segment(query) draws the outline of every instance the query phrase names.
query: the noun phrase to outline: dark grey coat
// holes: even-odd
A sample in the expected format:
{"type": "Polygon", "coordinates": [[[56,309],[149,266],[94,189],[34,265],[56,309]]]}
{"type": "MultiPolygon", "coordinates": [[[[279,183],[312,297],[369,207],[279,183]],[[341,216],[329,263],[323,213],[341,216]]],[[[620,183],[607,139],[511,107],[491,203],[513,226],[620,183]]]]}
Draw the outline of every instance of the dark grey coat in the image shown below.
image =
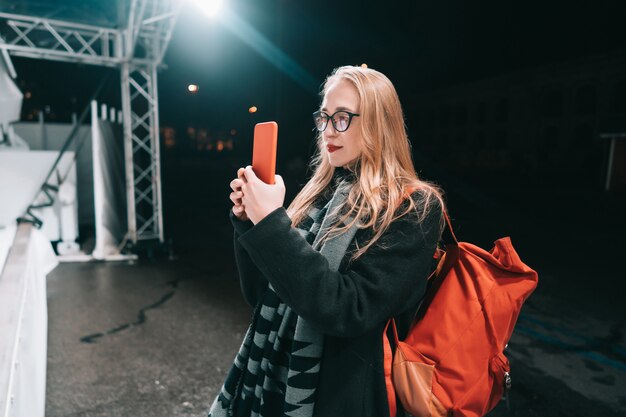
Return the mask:
{"type": "MultiPolygon", "coordinates": [[[[320,417],[342,416],[389,417],[383,369],[382,333],[388,319],[395,316],[401,334],[406,333],[412,317],[425,291],[427,278],[434,267],[433,255],[440,237],[441,208],[437,205],[422,223],[418,224],[414,212],[394,221],[381,239],[356,261],[349,262],[350,252],[362,245],[371,237],[371,230],[359,230],[349,248],[338,271],[331,270],[325,257],[315,250],[291,225],[291,221],[283,208],[279,208],[254,226],[249,222],[241,222],[231,215],[235,231],[235,252],[243,295],[250,305],[255,306],[270,282],[284,302],[325,336],[324,347],[314,415],[320,417]]],[[[417,202],[417,192],[412,198],[417,202]]]]}

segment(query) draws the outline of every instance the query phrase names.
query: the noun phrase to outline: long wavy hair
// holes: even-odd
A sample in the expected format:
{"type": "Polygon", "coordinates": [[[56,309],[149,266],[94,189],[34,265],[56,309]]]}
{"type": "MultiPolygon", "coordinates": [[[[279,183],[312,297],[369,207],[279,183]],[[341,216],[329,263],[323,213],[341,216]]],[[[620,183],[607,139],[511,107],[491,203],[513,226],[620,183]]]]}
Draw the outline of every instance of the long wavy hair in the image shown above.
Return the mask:
{"type": "MultiPolygon", "coordinates": [[[[325,81],[320,95],[322,99],[331,86],[343,80],[350,82],[357,90],[360,101],[358,112],[361,116],[360,133],[362,143],[360,156],[348,169],[355,173],[356,180],[343,207],[340,208],[337,222],[321,240],[343,233],[357,221],[360,228],[371,228],[373,232],[371,239],[356,250],[351,259],[357,259],[379,240],[392,222],[412,211],[416,212],[418,222],[422,222],[437,202],[443,210],[444,206],[441,190],[436,185],[419,179],[414,167],[402,109],[397,93],[393,85],[385,75],[372,69],[353,66],[344,66],[335,69],[325,81]],[[403,209],[399,210],[404,201],[408,202],[403,209]]],[[[335,169],[330,163],[324,146],[322,132],[317,133],[317,150],[311,162],[313,175],[289,206],[287,212],[294,226],[299,224],[305,217],[310,208],[331,183],[335,169]]],[[[440,218],[439,227],[441,232],[445,223],[440,218]]]]}

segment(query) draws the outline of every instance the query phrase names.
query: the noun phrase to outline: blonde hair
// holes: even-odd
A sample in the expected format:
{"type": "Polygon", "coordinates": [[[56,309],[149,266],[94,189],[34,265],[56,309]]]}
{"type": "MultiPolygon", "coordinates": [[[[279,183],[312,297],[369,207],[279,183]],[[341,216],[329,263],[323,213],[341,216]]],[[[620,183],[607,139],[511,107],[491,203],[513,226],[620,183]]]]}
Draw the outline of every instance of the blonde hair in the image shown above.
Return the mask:
{"type": "MultiPolygon", "coordinates": [[[[325,81],[321,93],[322,99],[331,86],[343,80],[350,82],[357,90],[360,101],[360,136],[362,140],[361,153],[357,161],[349,168],[357,176],[344,205],[339,211],[338,221],[321,240],[343,233],[357,221],[360,228],[372,228],[373,237],[353,254],[352,260],[356,259],[368,250],[384,233],[393,221],[412,211],[416,211],[418,223],[423,221],[437,201],[444,208],[442,193],[437,186],[419,179],[415,171],[401,105],[394,86],[385,75],[372,69],[353,66],[344,66],[335,69],[325,81]],[[419,190],[417,205],[408,195],[419,190]],[[405,200],[409,203],[402,211],[397,210],[405,200]]],[[[324,149],[322,132],[317,133],[317,150],[311,162],[313,173],[311,178],[289,206],[287,212],[294,226],[300,223],[316,200],[327,188],[332,180],[335,169],[330,163],[324,149]]],[[[444,221],[440,219],[439,226],[441,232],[444,221]]]]}

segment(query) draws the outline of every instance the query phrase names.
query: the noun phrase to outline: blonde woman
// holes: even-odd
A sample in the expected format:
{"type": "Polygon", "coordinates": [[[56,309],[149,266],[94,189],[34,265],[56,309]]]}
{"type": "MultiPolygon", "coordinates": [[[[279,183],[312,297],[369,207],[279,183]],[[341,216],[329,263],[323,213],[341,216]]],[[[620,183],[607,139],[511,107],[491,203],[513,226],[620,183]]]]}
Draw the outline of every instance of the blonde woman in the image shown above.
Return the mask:
{"type": "Polygon", "coordinates": [[[440,191],[434,186],[418,178],[413,167],[401,106],[395,89],[386,76],[372,69],[347,66],[336,69],[323,84],[321,107],[313,115],[317,134],[318,149],[312,163],[314,174],[287,209],[283,208],[285,189],[282,178],[277,176],[274,186],[260,182],[250,167],[241,168],[231,184],[232,220],[235,230],[235,252],[244,298],[255,308],[252,322],[227,378],[209,413],[211,417],[231,416],[296,417],[365,416],[380,417],[389,415],[383,368],[382,331],[389,318],[395,317],[401,333],[405,332],[426,288],[427,277],[434,267],[433,255],[441,236],[443,201],[440,191]]]}

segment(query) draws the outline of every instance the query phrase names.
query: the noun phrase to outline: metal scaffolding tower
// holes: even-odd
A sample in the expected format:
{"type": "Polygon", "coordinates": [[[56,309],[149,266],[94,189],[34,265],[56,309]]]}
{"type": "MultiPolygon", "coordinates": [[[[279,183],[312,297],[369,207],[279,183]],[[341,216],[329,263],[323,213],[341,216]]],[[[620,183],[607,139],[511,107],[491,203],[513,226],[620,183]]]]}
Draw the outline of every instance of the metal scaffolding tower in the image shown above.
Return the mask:
{"type": "Polygon", "coordinates": [[[98,65],[119,68],[121,75],[121,88],[125,149],[128,228],[128,239],[134,242],[155,239],[164,242],[160,169],[159,126],[157,83],[157,68],[161,64],[182,4],[182,0],[119,0],[118,9],[124,19],[119,19],[117,27],[112,28],[62,20],[0,12],[0,51],[5,51],[14,56],[98,65]]]}

